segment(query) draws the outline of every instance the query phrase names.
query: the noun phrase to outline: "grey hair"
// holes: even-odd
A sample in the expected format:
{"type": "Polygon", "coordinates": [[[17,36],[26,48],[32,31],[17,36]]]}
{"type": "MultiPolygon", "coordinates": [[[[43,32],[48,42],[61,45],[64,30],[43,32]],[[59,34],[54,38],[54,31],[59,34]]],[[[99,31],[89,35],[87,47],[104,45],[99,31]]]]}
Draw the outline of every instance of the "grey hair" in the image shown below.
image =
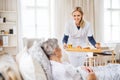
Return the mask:
{"type": "Polygon", "coordinates": [[[53,38],[51,39],[46,40],[48,41],[43,42],[41,46],[48,57],[53,54],[54,54],[54,50],[55,48],[59,48],[58,41],[57,39],[53,38]]]}

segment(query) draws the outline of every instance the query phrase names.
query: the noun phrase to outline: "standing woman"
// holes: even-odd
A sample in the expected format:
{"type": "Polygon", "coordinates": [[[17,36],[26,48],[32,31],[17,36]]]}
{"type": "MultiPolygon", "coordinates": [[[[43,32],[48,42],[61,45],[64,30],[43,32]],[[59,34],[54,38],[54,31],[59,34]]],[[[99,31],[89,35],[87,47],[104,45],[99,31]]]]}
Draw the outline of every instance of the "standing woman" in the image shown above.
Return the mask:
{"type": "MultiPolygon", "coordinates": [[[[100,48],[100,45],[97,43],[96,42],[94,39],[91,26],[90,27],[90,23],[84,20],[83,15],[84,14],[81,8],[82,7],[75,7],[75,8],[72,13],[72,15],[73,19],[67,22],[65,26],[65,30],[63,40],[63,47],[66,48],[67,48],[67,44],[73,44],[71,45],[75,47],[77,46],[86,47],[88,45],[88,41],[96,48],[100,48]]],[[[76,66],[77,65],[79,65],[78,61],[79,62],[80,62],[79,59],[80,61],[79,57],[80,59],[80,54],[71,54],[71,56],[69,56],[70,62],[76,66]]]]}

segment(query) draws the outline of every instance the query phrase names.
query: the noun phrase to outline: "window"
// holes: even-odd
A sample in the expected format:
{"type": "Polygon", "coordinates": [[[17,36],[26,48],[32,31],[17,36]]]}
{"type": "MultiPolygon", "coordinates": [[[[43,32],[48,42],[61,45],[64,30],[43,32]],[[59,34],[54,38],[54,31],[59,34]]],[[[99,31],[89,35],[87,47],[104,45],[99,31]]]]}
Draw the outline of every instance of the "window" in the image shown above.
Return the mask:
{"type": "Polygon", "coordinates": [[[120,42],[120,0],[104,0],[104,41],[107,42],[120,42]]]}
{"type": "Polygon", "coordinates": [[[43,37],[45,38],[50,37],[50,9],[49,5],[50,7],[49,1],[51,0],[21,0],[21,20],[22,26],[21,24],[22,28],[21,26],[22,30],[21,29],[22,33],[21,31],[22,35],[22,37],[35,38],[39,38],[43,37]]]}

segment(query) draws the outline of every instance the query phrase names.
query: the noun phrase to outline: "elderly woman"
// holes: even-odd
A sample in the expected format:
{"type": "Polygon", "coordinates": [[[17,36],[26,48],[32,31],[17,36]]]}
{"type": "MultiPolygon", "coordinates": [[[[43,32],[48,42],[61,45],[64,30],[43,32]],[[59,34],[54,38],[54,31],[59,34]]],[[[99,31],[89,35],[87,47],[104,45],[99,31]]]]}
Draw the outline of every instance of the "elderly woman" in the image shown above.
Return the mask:
{"type": "Polygon", "coordinates": [[[42,46],[42,47],[44,51],[48,57],[51,63],[52,70],[53,80],[120,80],[120,64],[109,64],[105,66],[87,67],[81,66],[80,66],[76,68],[74,67],[70,64],[66,63],[66,64],[61,62],[61,56],[62,58],[61,50],[58,44],[58,41],[55,39],[49,39],[43,43],[42,46]]]}
{"type": "MultiPolygon", "coordinates": [[[[62,55],[61,52],[61,48],[59,47],[57,39],[49,39],[43,43],[42,46],[43,49],[49,59],[51,63],[52,70],[53,80],[82,80],[81,76],[80,75],[79,70],[78,69],[80,68],[75,68],[70,64],[66,63],[62,63],[61,60],[62,55]]],[[[96,80],[96,77],[92,71],[90,71],[90,69],[87,69],[85,70],[89,70],[90,73],[87,78],[87,80],[96,80]]]]}

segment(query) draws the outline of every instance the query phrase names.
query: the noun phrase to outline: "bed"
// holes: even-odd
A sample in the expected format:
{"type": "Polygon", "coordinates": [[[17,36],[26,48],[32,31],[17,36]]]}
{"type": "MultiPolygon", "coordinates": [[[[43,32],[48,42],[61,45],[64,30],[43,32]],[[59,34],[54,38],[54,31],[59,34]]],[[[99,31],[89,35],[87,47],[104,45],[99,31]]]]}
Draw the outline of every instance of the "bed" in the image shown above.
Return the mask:
{"type": "MultiPolygon", "coordinates": [[[[36,39],[38,40],[34,39],[23,39],[25,40],[24,42],[26,43],[24,43],[27,48],[25,48],[25,49],[22,53],[22,54],[24,53],[28,53],[26,54],[27,56],[30,55],[31,57],[32,63],[34,63],[34,67],[36,65],[38,66],[33,68],[38,68],[34,70],[38,70],[38,72],[40,76],[37,76],[37,74],[33,77],[36,77],[31,79],[27,78],[27,76],[31,76],[31,74],[26,74],[28,75],[24,76],[25,74],[25,70],[29,72],[27,69],[22,70],[23,66],[22,68],[20,68],[20,71],[22,75],[24,80],[29,80],[27,79],[32,80],[53,80],[52,77],[52,71],[50,66],[51,66],[49,61],[42,49],[41,46],[42,41],[39,39],[40,40],[36,39]],[[30,41],[30,45],[29,42],[29,40],[30,41]],[[28,45],[29,44],[29,47],[28,45]]],[[[105,66],[98,66],[92,67],[91,65],[91,67],[95,73],[97,77],[97,80],[120,80],[120,73],[119,73],[120,71],[119,66],[120,68],[119,64],[109,64],[105,66]]],[[[79,71],[80,75],[82,80],[86,80],[86,76],[88,73],[84,70],[80,68],[78,71],[79,71]]],[[[21,58],[24,60],[24,58],[26,59],[25,57],[21,58]]],[[[23,61],[25,65],[27,63],[23,61]]],[[[29,68],[27,67],[29,66],[25,67],[23,68],[29,68]]],[[[17,61],[20,63],[20,60],[17,61]]],[[[20,65],[18,66],[20,67],[20,65]]]]}

